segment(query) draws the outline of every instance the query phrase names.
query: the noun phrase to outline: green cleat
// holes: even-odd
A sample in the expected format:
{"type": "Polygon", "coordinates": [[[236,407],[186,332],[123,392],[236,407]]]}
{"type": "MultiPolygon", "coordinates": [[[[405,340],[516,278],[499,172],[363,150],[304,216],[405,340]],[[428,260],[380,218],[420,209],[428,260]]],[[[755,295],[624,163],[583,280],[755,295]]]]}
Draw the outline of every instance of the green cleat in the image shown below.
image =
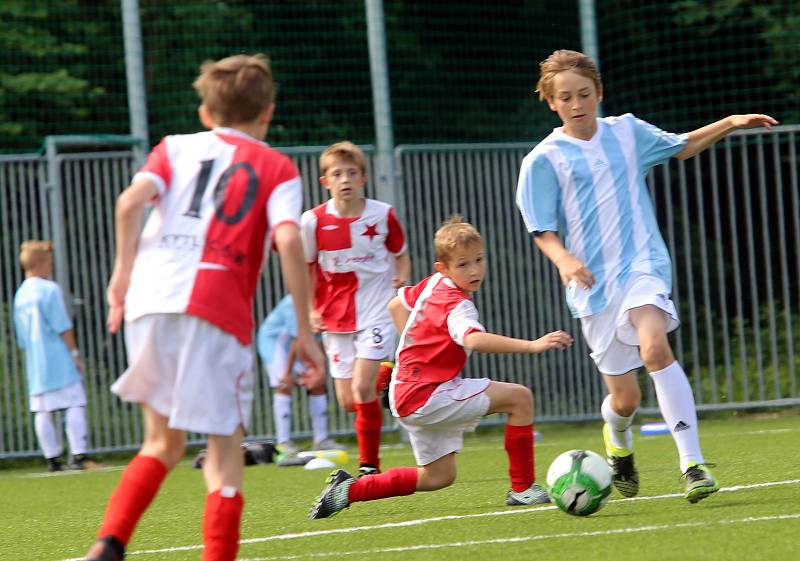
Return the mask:
{"type": "Polygon", "coordinates": [[[511,506],[524,505],[531,505],[549,503],[550,499],[545,489],[544,489],[534,482],[529,488],[520,492],[516,492],[512,490],[507,491],[506,504],[511,506]]]}
{"type": "Polygon", "coordinates": [[[694,504],[716,492],[720,489],[719,484],[711,473],[707,466],[712,464],[699,464],[695,462],[690,465],[681,477],[685,480],[685,497],[690,503],[694,504]]]}
{"type": "Polygon", "coordinates": [[[633,497],[637,495],[639,490],[639,476],[635,466],[632,451],[625,448],[619,448],[614,446],[611,440],[610,433],[611,428],[606,422],[603,427],[603,434],[607,459],[609,466],[612,471],[612,483],[619,493],[624,497],[633,497]]]}
{"type": "Polygon", "coordinates": [[[309,519],[320,519],[330,517],[350,506],[349,497],[349,488],[356,481],[354,477],[344,470],[335,470],[326,480],[326,486],[311,509],[308,515],[309,519]]]}

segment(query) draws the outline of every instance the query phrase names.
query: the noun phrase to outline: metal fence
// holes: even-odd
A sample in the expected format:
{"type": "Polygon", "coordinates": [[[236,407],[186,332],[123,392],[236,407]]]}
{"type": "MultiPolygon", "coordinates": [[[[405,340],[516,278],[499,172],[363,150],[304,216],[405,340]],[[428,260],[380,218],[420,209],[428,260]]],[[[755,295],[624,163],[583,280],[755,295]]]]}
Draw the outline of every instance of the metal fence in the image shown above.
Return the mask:
{"type": "MultiPolygon", "coordinates": [[[[675,299],[684,324],[672,337],[673,346],[693,385],[699,410],[799,405],[798,384],[800,317],[800,201],[797,137],[800,126],[782,126],[770,133],[747,131],[737,133],[692,160],[657,167],[648,178],[662,231],[673,258],[675,299]]],[[[433,232],[451,213],[464,213],[484,234],[489,264],[488,278],[475,301],[489,330],[532,339],[552,329],[565,328],[576,336],[576,344],[568,351],[535,356],[473,355],[466,374],[522,383],[535,390],[538,422],[597,419],[605,390],[580,335],[579,324],[568,315],[556,271],[534,247],[515,208],[514,199],[519,162],[532,145],[496,144],[398,146],[394,157],[398,180],[397,205],[407,230],[415,280],[431,273],[433,232]]],[[[85,354],[88,409],[93,449],[100,451],[136,448],[141,440],[143,426],[136,407],[120,402],[107,389],[125,365],[122,337],[106,334],[104,294],[112,259],[114,198],[130,180],[134,157],[132,151],[116,151],[87,153],[50,153],[45,156],[0,157],[0,253],[3,265],[0,280],[0,458],[38,454],[27,402],[22,357],[16,348],[11,310],[14,291],[23,278],[16,259],[20,242],[29,238],[55,238],[66,267],[58,280],[70,295],[79,345],[85,354]]],[[[317,158],[320,146],[283,150],[295,160],[303,178],[307,208],[323,201],[324,194],[318,183],[317,158]]],[[[284,293],[277,258],[270,257],[256,300],[256,317],[259,322],[284,293]]],[[[259,361],[252,427],[253,436],[272,436],[271,396],[259,361]]],[[[351,434],[353,417],[337,407],[331,387],[329,421],[333,434],[351,434]]],[[[304,394],[294,400],[294,428],[300,437],[310,435],[304,394]]],[[[658,414],[654,393],[646,374],[641,373],[645,414],[658,414]]],[[[367,146],[370,173],[373,150],[367,146]]]]}

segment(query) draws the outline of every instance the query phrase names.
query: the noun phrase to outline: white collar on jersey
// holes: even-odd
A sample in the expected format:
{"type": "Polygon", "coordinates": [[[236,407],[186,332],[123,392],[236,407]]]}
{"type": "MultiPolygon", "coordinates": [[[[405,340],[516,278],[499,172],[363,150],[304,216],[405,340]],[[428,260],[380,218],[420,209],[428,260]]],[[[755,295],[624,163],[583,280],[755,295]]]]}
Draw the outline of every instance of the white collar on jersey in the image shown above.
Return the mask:
{"type": "Polygon", "coordinates": [[[442,282],[448,286],[452,288],[458,288],[454,281],[448,277],[443,276],[442,274],[442,282]]]}
{"type": "Polygon", "coordinates": [[[226,127],[216,127],[211,132],[223,134],[231,136],[235,136],[259,143],[268,147],[267,143],[257,139],[246,133],[234,128],[226,127]]]}

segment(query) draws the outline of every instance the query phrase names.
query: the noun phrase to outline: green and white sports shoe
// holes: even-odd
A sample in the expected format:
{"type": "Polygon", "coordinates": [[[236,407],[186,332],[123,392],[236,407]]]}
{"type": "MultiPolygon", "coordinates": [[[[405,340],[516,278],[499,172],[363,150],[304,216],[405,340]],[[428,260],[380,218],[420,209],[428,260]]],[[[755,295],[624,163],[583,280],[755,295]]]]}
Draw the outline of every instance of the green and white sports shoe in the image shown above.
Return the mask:
{"type": "Polygon", "coordinates": [[[682,476],[685,482],[685,497],[692,505],[718,491],[721,487],[707,467],[714,464],[701,464],[692,462],[682,476]]]}
{"type": "Polygon", "coordinates": [[[538,484],[534,483],[528,488],[520,492],[516,492],[512,490],[507,491],[506,504],[511,506],[524,505],[529,505],[549,503],[550,499],[546,490],[541,487],[538,484]]]}
{"type": "Polygon", "coordinates": [[[309,519],[320,519],[330,517],[350,506],[349,497],[349,488],[357,480],[345,470],[335,470],[326,480],[326,486],[311,509],[308,515],[309,519]]]}
{"type": "Polygon", "coordinates": [[[624,497],[633,497],[637,495],[639,490],[639,476],[635,466],[632,451],[625,448],[621,448],[614,446],[610,434],[611,429],[607,422],[603,427],[603,435],[607,460],[612,472],[612,483],[619,493],[624,497]]]}

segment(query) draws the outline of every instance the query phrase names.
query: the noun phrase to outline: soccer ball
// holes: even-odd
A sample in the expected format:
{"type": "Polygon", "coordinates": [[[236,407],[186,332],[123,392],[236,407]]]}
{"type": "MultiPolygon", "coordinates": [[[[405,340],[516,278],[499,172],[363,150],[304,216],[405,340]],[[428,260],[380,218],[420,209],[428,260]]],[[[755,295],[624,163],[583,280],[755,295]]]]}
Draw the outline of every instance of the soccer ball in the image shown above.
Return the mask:
{"type": "Polygon", "coordinates": [[[598,511],[606,503],[611,492],[612,474],[606,460],[596,453],[588,450],[570,450],[559,455],[553,462],[549,468],[546,479],[550,498],[562,511],[575,516],[586,516],[598,511]]]}

